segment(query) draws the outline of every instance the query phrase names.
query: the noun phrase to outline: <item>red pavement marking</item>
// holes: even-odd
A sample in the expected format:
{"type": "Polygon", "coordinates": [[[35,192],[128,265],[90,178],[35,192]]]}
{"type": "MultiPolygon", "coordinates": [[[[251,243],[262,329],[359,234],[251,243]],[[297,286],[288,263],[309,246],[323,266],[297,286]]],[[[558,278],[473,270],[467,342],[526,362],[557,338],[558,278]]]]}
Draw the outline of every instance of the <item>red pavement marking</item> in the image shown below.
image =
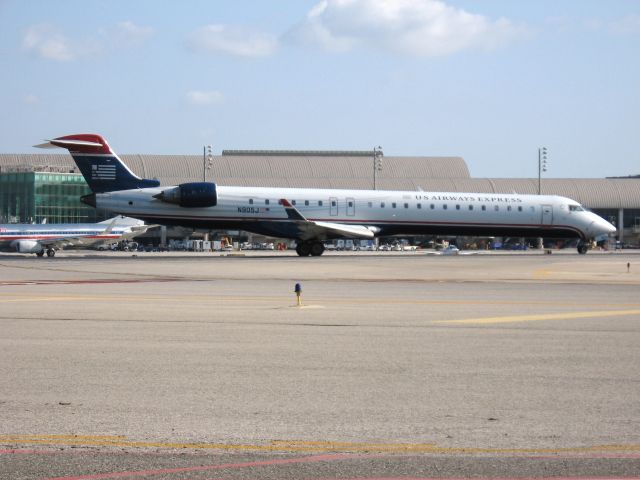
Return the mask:
{"type": "Polygon", "coordinates": [[[339,460],[353,457],[353,455],[341,454],[320,455],[285,459],[277,459],[261,461],[203,466],[177,468],[139,471],[131,471],[84,475],[76,476],[51,477],[45,480],[94,480],[140,476],[163,475],[176,473],[231,469],[236,469],[285,464],[308,463],[339,460]]]}
{"type": "MultiPolygon", "coordinates": [[[[138,471],[130,471],[83,475],[77,476],[51,477],[44,480],[94,480],[140,476],[161,475],[189,472],[248,468],[264,466],[341,460],[350,458],[361,457],[361,455],[337,454],[326,454],[313,456],[284,459],[277,459],[261,461],[179,468],[138,471]]],[[[467,480],[467,477],[351,477],[349,478],[341,478],[338,480],[467,480]]],[[[63,453],[56,450],[17,449],[1,449],[0,454],[49,455],[63,453]]],[[[640,480],[640,477],[545,477],[544,480],[640,480]]],[[[487,477],[487,480],[540,480],[540,477],[487,477]]],[[[606,458],[639,458],[639,454],[610,454],[606,458]]],[[[556,456],[538,456],[529,458],[534,459],[560,458],[556,456]]],[[[337,480],[335,476],[316,480],[337,480]]],[[[599,456],[594,458],[605,458],[599,456]]]]}

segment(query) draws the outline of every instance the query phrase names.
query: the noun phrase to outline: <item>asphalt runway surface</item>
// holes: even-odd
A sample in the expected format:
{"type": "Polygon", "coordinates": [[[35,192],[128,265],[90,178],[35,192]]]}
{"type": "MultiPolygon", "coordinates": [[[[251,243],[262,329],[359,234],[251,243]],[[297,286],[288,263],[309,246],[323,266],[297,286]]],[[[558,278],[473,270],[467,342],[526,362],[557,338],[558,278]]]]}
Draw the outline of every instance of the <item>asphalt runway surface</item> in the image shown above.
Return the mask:
{"type": "Polygon", "coordinates": [[[122,478],[176,479],[295,478],[458,478],[474,476],[497,478],[640,478],[640,256],[624,253],[434,256],[416,252],[359,255],[333,254],[302,259],[290,253],[239,257],[198,254],[59,253],[54,259],[0,255],[0,479],[99,479],[122,478]],[[303,287],[300,307],[293,292],[295,282],[303,287]]]}

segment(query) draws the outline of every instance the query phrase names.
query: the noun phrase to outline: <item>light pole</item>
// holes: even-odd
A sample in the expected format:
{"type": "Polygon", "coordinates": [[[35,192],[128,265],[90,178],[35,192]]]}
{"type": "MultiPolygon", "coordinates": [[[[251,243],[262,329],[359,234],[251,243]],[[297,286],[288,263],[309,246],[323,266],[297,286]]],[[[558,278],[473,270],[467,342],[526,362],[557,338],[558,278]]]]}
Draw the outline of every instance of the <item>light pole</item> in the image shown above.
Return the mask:
{"type": "Polygon", "coordinates": [[[382,171],[382,158],[384,155],[381,145],[377,147],[374,147],[373,152],[373,189],[376,190],[376,186],[377,172],[382,171]]]}
{"type": "MultiPolygon", "coordinates": [[[[541,196],[541,176],[542,172],[547,172],[547,164],[548,152],[546,147],[539,147],[538,150],[538,195],[541,196]]],[[[538,248],[541,249],[544,247],[542,236],[538,240],[538,248]]]]}
{"type": "Polygon", "coordinates": [[[206,182],[206,170],[212,168],[213,162],[212,147],[211,145],[207,145],[203,147],[203,182],[206,182]]]}
{"type": "Polygon", "coordinates": [[[541,195],[541,173],[547,171],[547,164],[548,152],[546,147],[539,147],[538,150],[538,195],[541,195]]]}

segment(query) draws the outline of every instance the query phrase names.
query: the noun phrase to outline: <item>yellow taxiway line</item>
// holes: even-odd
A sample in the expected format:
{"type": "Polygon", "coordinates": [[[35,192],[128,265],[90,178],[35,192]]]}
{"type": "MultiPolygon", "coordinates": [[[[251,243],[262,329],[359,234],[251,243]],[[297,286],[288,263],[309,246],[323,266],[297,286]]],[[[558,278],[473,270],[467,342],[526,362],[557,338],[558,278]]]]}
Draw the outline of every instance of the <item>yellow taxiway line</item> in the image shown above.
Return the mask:
{"type": "Polygon", "coordinates": [[[534,454],[614,452],[640,453],[640,445],[632,444],[616,444],[581,447],[541,448],[489,448],[467,447],[445,447],[434,444],[410,443],[357,443],[349,442],[278,440],[265,444],[184,443],[137,441],[128,440],[123,436],[56,435],[0,435],[0,444],[20,444],[58,446],[92,446],[142,448],[213,450],[240,451],[317,452],[358,452],[417,453],[458,454],[534,454]]]}
{"type": "Polygon", "coordinates": [[[540,314],[519,315],[509,316],[475,318],[471,318],[458,320],[442,320],[431,322],[442,324],[460,324],[464,325],[477,324],[492,324],[535,321],[554,320],[577,319],[589,318],[612,317],[640,315],[640,310],[610,310],[606,311],[591,311],[571,312],[540,314]]]}
{"type": "MultiPolygon", "coordinates": [[[[6,303],[55,301],[59,302],[70,301],[96,301],[113,302],[117,301],[150,302],[157,303],[158,301],[183,303],[185,300],[212,303],[225,302],[241,302],[245,305],[247,301],[256,302],[282,303],[283,299],[289,300],[291,296],[253,296],[221,295],[131,295],[109,294],[47,294],[42,296],[31,294],[15,294],[0,294],[0,303],[6,303]]],[[[610,303],[595,303],[556,301],[518,300],[475,300],[463,299],[457,300],[384,298],[378,297],[367,298],[331,297],[315,297],[306,299],[316,304],[363,304],[414,305],[506,305],[521,306],[526,305],[568,307],[596,307],[605,308],[618,307],[622,308],[640,307],[640,302],[610,303]]]]}

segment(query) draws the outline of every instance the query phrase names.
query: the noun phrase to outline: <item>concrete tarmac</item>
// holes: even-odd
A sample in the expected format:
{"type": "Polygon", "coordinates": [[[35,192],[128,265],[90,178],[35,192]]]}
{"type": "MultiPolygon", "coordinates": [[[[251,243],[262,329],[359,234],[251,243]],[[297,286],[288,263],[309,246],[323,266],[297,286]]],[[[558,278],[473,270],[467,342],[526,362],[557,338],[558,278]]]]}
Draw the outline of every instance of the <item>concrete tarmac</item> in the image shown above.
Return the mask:
{"type": "Polygon", "coordinates": [[[416,252],[365,255],[332,253],[318,258],[300,258],[290,253],[238,257],[195,254],[60,253],[53,259],[2,255],[0,263],[0,478],[253,478],[532,477],[640,477],[640,256],[621,253],[576,255],[482,255],[434,256],[416,252]],[[296,305],[295,282],[303,286],[301,307],[296,305]]]}

